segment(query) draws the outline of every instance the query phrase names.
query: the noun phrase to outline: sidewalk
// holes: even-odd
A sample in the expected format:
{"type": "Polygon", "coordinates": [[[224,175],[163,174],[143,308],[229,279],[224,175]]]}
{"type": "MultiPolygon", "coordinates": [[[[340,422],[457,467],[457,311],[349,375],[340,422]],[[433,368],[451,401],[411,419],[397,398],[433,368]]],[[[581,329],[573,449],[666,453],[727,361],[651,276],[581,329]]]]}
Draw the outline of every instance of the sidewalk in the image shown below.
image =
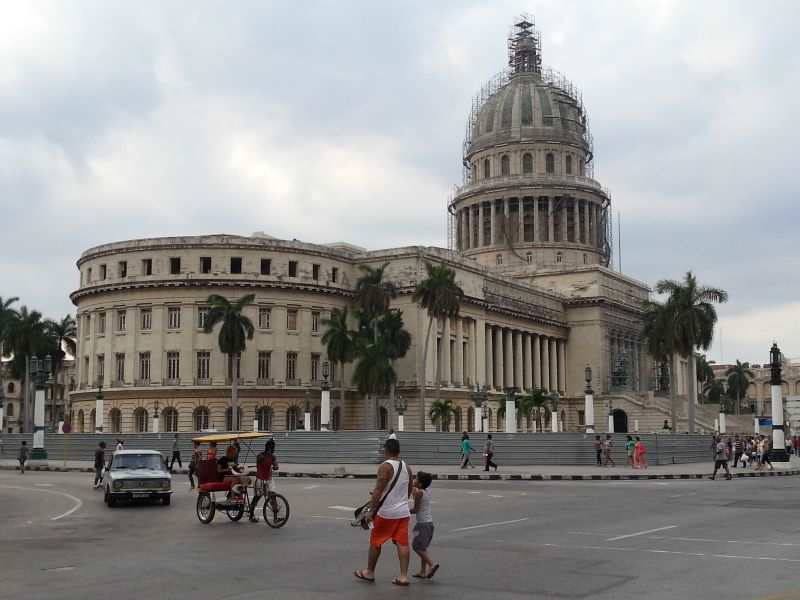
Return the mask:
{"type": "MultiPolygon", "coordinates": [[[[415,470],[423,470],[431,473],[437,480],[473,480],[580,481],[634,480],[699,479],[710,476],[713,471],[713,462],[655,466],[645,470],[633,469],[624,466],[608,467],[566,465],[517,466],[501,467],[499,471],[487,473],[480,468],[462,470],[456,465],[429,465],[413,466],[415,470]]],[[[284,464],[275,476],[284,477],[374,479],[377,468],[377,464],[284,464]]],[[[792,476],[800,475],[800,458],[794,456],[788,463],[775,463],[775,471],[755,471],[751,469],[730,469],[734,477],[792,476]]],[[[72,461],[50,460],[45,467],[31,463],[27,470],[63,472],[67,471],[94,472],[91,461],[72,461]]],[[[0,470],[16,470],[18,466],[16,460],[0,459],[0,470]]],[[[174,474],[188,474],[187,468],[175,470],[174,474]]]]}

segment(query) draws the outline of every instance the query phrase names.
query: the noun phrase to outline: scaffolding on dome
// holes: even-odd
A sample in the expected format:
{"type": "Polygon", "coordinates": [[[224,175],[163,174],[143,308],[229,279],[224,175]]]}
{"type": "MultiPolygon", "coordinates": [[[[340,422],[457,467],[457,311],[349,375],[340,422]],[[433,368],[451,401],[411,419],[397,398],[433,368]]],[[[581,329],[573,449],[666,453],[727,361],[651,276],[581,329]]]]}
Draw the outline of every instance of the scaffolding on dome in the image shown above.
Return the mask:
{"type": "Polygon", "coordinates": [[[531,15],[523,13],[512,27],[508,37],[508,63],[511,73],[531,72],[540,74],[542,69],[541,50],[541,35],[535,27],[535,21],[531,15]]]}
{"type": "Polygon", "coordinates": [[[460,250],[457,246],[456,217],[454,205],[454,199],[458,189],[454,186],[454,190],[447,196],[447,208],[446,213],[447,225],[447,248],[451,251],[456,251],[460,250]]]}

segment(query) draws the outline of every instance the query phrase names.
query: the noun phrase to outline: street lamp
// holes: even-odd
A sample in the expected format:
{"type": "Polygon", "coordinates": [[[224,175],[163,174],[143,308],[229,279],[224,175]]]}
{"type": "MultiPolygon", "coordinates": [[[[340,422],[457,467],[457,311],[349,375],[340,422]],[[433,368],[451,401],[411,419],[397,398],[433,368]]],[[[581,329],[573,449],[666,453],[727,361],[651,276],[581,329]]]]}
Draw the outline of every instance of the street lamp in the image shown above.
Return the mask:
{"type": "Polygon", "coordinates": [[[558,416],[559,408],[560,396],[558,392],[554,391],[549,394],[548,398],[550,399],[552,411],[551,412],[551,430],[554,434],[559,432],[559,420],[558,416]]]}
{"type": "Polygon", "coordinates": [[[404,430],[404,414],[407,408],[407,399],[402,396],[401,394],[397,394],[394,399],[394,407],[398,415],[398,431],[403,432],[404,430]]]}
{"type": "MultiPolygon", "coordinates": [[[[159,433],[160,428],[159,425],[159,403],[157,398],[154,403],[154,411],[153,416],[152,431],[155,433],[159,433]]],[[[233,414],[232,417],[233,419],[233,414]]]]}
{"type": "Polygon", "coordinates": [[[98,381],[98,391],[96,395],[95,418],[95,433],[103,433],[104,419],[104,397],[102,391],[103,386],[102,381],[98,381]]]}
{"type": "Polygon", "coordinates": [[[475,385],[474,390],[471,394],[471,398],[475,405],[474,416],[475,414],[474,430],[482,432],[483,430],[483,424],[487,411],[487,386],[483,385],[484,386],[475,385]]]}
{"type": "Polygon", "coordinates": [[[595,428],[594,417],[594,405],[593,390],[591,385],[592,379],[592,368],[587,364],[584,371],[586,385],[584,390],[585,396],[585,406],[584,410],[585,430],[586,433],[594,433],[595,428]]]}
{"type": "Polygon", "coordinates": [[[772,433],[773,443],[769,455],[770,460],[773,460],[785,462],[790,460],[785,448],[784,425],[784,415],[782,391],[782,366],[783,356],[776,343],[773,343],[770,352],[770,373],[771,395],[772,433]]]}
{"type": "Polygon", "coordinates": [[[515,387],[505,388],[505,433],[516,433],[516,395],[519,390],[515,387]]]}
{"type": "Polygon", "coordinates": [[[44,447],[45,435],[45,420],[44,415],[46,395],[46,387],[47,381],[52,370],[52,359],[50,355],[46,355],[44,359],[40,359],[35,356],[30,357],[29,365],[31,380],[34,384],[34,414],[33,437],[33,447],[31,455],[31,460],[47,460],[47,453],[44,447]]]}
{"type": "Polygon", "coordinates": [[[310,391],[306,390],[304,394],[304,431],[311,431],[311,410],[310,391]]]}
{"type": "Polygon", "coordinates": [[[614,433],[613,403],[609,396],[608,403],[608,433],[614,433]]]}
{"type": "Polygon", "coordinates": [[[322,371],[323,379],[321,387],[321,409],[320,413],[321,427],[321,431],[328,431],[330,426],[330,388],[328,379],[330,372],[330,365],[327,360],[322,363],[322,371]]]}
{"type": "Polygon", "coordinates": [[[5,401],[4,388],[1,384],[0,387],[0,433],[2,433],[4,425],[4,405],[5,401]]]}

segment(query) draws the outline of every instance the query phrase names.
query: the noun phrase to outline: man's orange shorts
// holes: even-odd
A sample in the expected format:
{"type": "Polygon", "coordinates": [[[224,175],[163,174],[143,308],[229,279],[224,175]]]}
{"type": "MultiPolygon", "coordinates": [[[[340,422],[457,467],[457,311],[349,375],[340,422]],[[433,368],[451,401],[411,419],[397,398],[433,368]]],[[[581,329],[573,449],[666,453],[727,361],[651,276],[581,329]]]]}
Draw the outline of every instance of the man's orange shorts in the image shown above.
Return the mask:
{"type": "Polygon", "coordinates": [[[410,517],[406,517],[399,519],[387,519],[377,515],[373,518],[373,528],[371,531],[370,544],[374,546],[379,547],[391,539],[394,542],[401,546],[408,546],[409,542],[409,525],[410,517]]]}

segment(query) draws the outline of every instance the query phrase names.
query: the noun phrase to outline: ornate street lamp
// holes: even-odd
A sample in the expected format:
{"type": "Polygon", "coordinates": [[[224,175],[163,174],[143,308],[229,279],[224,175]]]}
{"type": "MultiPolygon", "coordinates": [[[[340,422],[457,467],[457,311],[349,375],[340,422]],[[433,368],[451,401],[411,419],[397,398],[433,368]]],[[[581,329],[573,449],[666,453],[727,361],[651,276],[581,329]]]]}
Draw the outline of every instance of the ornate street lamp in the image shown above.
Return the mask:
{"type": "Polygon", "coordinates": [[[95,433],[103,433],[104,421],[104,397],[102,391],[102,381],[98,381],[98,390],[96,395],[95,418],[95,433]]]}
{"type": "Polygon", "coordinates": [[[306,390],[304,394],[304,420],[303,427],[305,431],[311,431],[311,410],[310,391],[306,390]]]}
{"type": "Polygon", "coordinates": [[[320,411],[321,431],[328,431],[330,426],[330,385],[328,380],[330,373],[330,365],[327,360],[322,362],[322,371],[323,379],[321,387],[321,406],[320,411]]]}
{"type": "MultiPolygon", "coordinates": [[[[159,433],[160,428],[159,425],[159,403],[157,398],[154,403],[154,409],[152,425],[152,431],[155,433],[159,433]]],[[[232,417],[233,419],[233,414],[232,417]]]]}
{"type": "Polygon", "coordinates": [[[785,448],[784,413],[782,390],[782,368],[783,356],[776,343],[773,343],[770,352],[770,373],[771,395],[772,433],[773,444],[769,454],[770,460],[785,462],[791,460],[785,448]]]}
{"type": "Polygon", "coordinates": [[[402,396],[401,394],[397,394],[394,399],[394,408],[398,415],[398,431],[404,431],[404,414],[407,408],[407,399],[402,396]]]}
{"type": "Polygon", "coordinates": [[[52,370],[52,358],[48,354],[44,359],[40,359],[36,356],[30,357],[29,366],[31,381],[34,385],[34,402],[33,447],[31,455],[31,460],[47,460],[47,453],[44,446],[45,438],[45,420],[44,415],[45,407],[46,385],[52,370]]]}
{"type": "Polygon", "coordinates": [[[585,404],[584,411],[585,431],[587,433],[594,433],[595,429],[594,416],[594,402],[592,384],[592,375],[593,375],[591,367],[587,364],[584,371],[585,379],[585,404]]]}

